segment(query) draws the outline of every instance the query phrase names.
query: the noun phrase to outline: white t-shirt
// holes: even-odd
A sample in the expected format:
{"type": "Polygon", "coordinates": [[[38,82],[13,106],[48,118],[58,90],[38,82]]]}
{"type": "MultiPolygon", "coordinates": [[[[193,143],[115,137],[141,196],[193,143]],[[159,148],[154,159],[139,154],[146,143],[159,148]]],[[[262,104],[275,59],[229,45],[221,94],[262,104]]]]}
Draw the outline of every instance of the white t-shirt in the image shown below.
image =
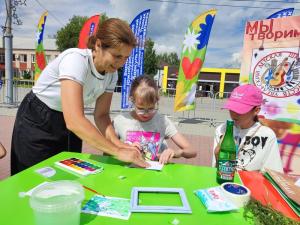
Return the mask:
{"type": "Polygon", "coordinates": [[[170,138],[176,134],[177,130],[174,124],[164,115],[156,113],[151,120],[144,122],[139,121],[132,117],[131,112],[125,112],[115,117],[113,121],[113,125],[116,133],[120,140],[124,142],[131,143],[138,142],[141,146],[143,151],[148,154],[149,158],[153,160],[157,160],[156,154],[161,152],[167,148],[167,143],[163,140],[170,138]]]}
{"type": "MultiPolygon", "coordinates": [[[[235,126],[233,130],[234,136],[236,142],[239,147],[237,161],[237,167],[241,169],[250,171],[259,170],[264,171],[265,168],[271,169],[283,173],[283,168],[279,150],[276,136],[272,129],[268,127],[262,125],[257,121],[253,126],[247,129],[241,129],[235,126]]],[[[226,130],[226,122],[217,127],[214,140],[214,149],[220,141],[226,130]]],[[[215,166],[216,162],[214,154],[213,155],[213,161],[212,165],[215,166]]]]}
{"type": "Polygon", "coordinates": [[[92,53],[91,49],[83,49],[71,48],[61,53],[58,57],[48,64],[46,68],[42,72],[36,83],[32,89],[36,96],[48,106],[52,109],[59,111],[62,111],[61,102],[61,79],[69,79],[77,82],[83,86],[83,96],[84,104],[89,104],[95,102],[97,98],[105,92],[113,92],[117,82],[118,76],[117,72],[102,75],[97,71],[93,62],[92,53]]]}

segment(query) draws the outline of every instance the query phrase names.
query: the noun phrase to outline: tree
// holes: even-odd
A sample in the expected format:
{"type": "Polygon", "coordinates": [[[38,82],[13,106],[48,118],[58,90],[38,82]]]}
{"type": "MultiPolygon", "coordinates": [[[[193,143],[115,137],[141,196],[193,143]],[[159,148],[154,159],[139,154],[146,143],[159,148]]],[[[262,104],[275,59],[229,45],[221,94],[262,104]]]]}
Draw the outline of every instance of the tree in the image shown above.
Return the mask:
{"type": "Polygon", "coordinates": [[[56,45],[58,46],[58,50],[60,51],[64,51],[65,49],[77,47],[78,46],[79,34],[85,22],[87,21],[88,17],[77,16],[73,16],[69,21],[69,23],[64,27],[59,30],[56,35],[57,36],[56,41],[56,45]]]}
{"type": "MultiPolygon", "coordinates": [[[[88,19],[88,17],[77,16],[73,16],[69,21],[69,23],[64,27],[59,30],[56,35],[56,44],[58,47],[58,51],[63,51],[69,48],[73,48],[78,46],[79,35],[82,28],[84,24],[88,19]]],[[[104,12],[100,17],[100,23],[109,18],[107,16],[104,12]]]]}
{"type": "Polygon", "coordinates": [[[173,53],[164,53],[157,56],[158,61],[159,63],[164,62],[170,65],[178,66],[179,68],[180,61],[178,56],[176,52],[171,52],[173,53]]]}
{"type": "Polygon", "coordinates": [[[158,62],[156,53],[153,47],[154,47],[154,40],[153,42],[150,38],[146,40],[145,47],[144,64],[144,73],[148,75],[153,76],[157,73],[158,65],[157,67],[157,62],[158,62]]]}

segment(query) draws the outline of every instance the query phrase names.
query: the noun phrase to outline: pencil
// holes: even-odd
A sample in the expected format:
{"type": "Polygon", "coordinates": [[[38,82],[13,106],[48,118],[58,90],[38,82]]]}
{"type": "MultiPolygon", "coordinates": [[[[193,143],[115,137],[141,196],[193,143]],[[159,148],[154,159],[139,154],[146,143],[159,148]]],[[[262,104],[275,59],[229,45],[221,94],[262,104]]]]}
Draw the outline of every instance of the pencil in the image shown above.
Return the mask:
{"type": "Polygon", "coordinates": [[[90,191],[94,193],[102,196],[104,197],[106,196],[100,193],[95,190],[83,185],[82,184],[83,189],[84,187],[85,189],[90,191]]]}

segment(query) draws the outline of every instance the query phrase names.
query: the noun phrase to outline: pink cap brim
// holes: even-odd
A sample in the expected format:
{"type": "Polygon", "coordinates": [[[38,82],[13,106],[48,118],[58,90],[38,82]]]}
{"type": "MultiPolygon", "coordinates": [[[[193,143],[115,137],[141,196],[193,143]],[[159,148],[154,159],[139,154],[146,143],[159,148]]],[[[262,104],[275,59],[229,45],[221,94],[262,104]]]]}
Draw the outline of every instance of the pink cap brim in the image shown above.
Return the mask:
{"type": "Polygon", "coordinates": [[[228,101],[227,99],[227,101],[222,108],[225,109],[227,109],[235,112],[239,114],[244,114],[249,112],[254,106],[234,101],[233,101],[229,99],[228,101]]]}

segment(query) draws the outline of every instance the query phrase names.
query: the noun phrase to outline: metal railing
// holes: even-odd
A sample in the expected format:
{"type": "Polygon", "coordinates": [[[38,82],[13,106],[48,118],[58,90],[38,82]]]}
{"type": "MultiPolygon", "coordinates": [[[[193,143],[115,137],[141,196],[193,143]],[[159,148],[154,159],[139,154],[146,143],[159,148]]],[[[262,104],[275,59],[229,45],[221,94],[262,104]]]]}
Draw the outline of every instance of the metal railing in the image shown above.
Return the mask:
{"type": "MultiPolygon", "coordinates": [[[[224,113],[220,112],[221,108],[225,101],[228,97],[230,93],[228,92],[222,92],[214,93],[207,91],[197,90],[195,100],[195,108],[194,110],[179,112],[174,112],[174,104],[176,89],[174,88],[167,88],[165,93],[160,92],[159,109],[161,113],[166,115],[174,120],[178,122],[178,124],[183,123],[202,123],[204,122],[209,124],[209,126],[216,126],[216,124],[224,121],[228,118],[224,118],[224,113]]],[[[25,96],[31,89],[35,82],[31,80],[13,80],[13,104],[8,104],[7,94],[6,86],[7,80],[3,80],[0,90],[0,106],[5,107],[18,107],[20,103],[25,96]]],[[[125,111],[121,109],[121,86],[116,86],[111,107],[111,113],[117,113],[125,111]]],[[[85,105],[85,113],[92,114],[94,110],[94,103],[89,105],[85,105]]]]}

